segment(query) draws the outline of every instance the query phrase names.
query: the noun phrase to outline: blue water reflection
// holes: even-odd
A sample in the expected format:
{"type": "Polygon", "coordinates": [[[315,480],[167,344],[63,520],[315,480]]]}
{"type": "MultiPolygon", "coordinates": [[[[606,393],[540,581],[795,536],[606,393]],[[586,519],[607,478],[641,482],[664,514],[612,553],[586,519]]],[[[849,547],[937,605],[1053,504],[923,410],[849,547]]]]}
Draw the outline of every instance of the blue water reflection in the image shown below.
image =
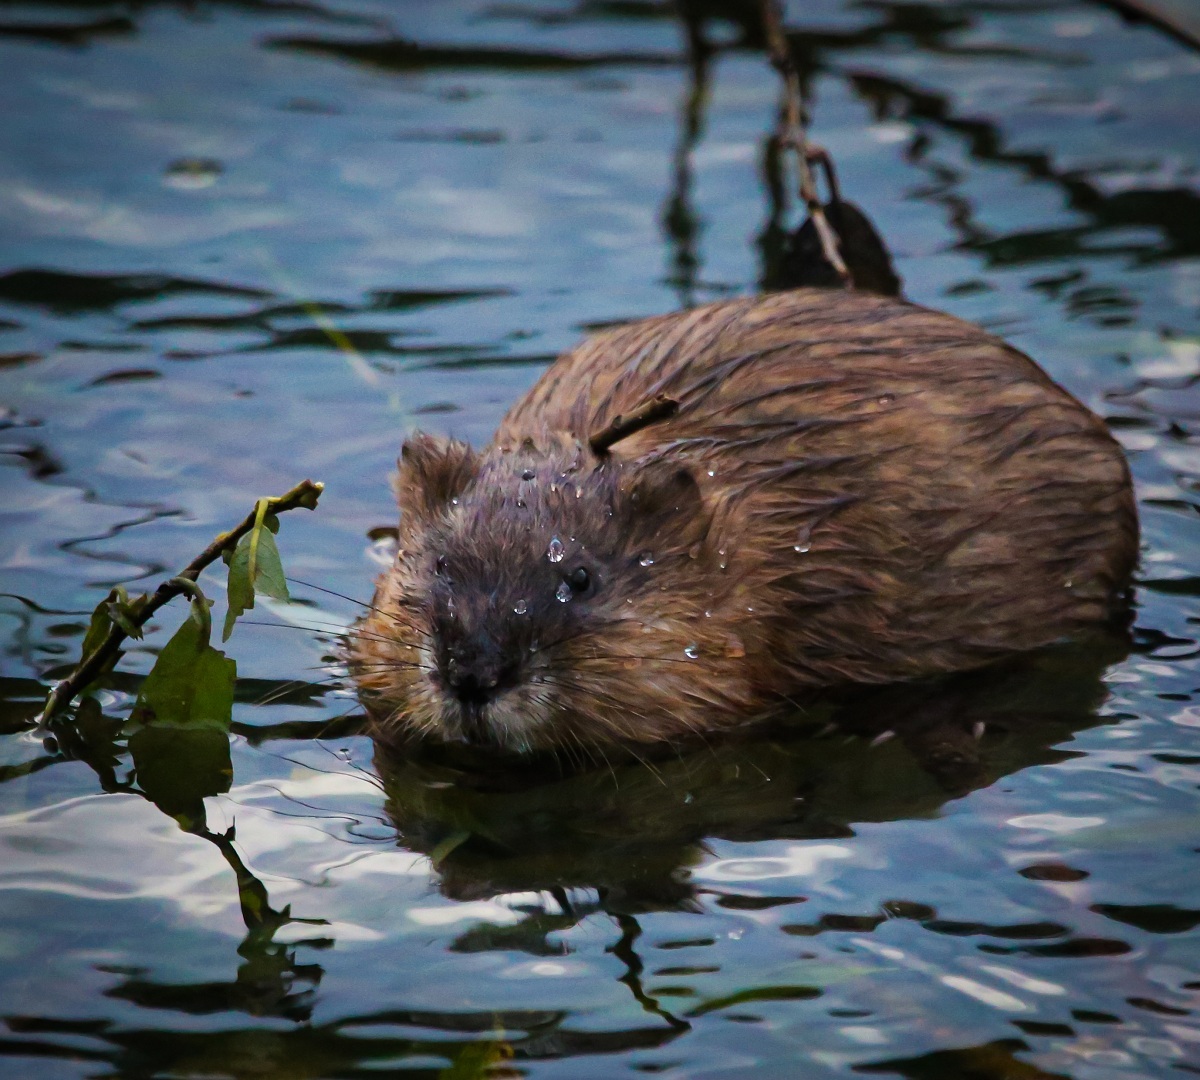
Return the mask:
{"type": "Polygon", "coordinates": [[[230,787],[187,832],[143,796],[123,724],[143,675],[176,623],[169,610],[78,724],[46,741],[26,723],[78,649],[91,610],[114,582],[138,589],[177,569],[254,503],[307,475],[327,482],[319,513],[284,522],[283,559],[295,577],[358,598],[390,555],[388,474],[404,431],[416,426],[485,442],[506,406],[586,328],[754,290],[776,274],[788,230],[767,148],[778,93],[751,2],[406,2],[130,4],[0,3],[0,641],[0,1073],[25,1077],[677,1076],[1164,1077],[1200,1072],[1198,551],[1200,468],[1200,198],[1196,128],[1200,55],[1160,31],[1083,0],[788,5],[815,110],[814,134],[836,158],[843,187],[886,236],[909,297],[997,329],[1107,419],[1131,457],[1145,532],[1133,648],[1055,654],[932,698],[892,691],[849,713],[649,762],[618,763],[579,776],[374,754],[337,658],[337,629],[356,617],[353,602],[296,585],[301,604],[257,609],[274,627],[240,625],[228,647],[239,663],[230,787]]]}

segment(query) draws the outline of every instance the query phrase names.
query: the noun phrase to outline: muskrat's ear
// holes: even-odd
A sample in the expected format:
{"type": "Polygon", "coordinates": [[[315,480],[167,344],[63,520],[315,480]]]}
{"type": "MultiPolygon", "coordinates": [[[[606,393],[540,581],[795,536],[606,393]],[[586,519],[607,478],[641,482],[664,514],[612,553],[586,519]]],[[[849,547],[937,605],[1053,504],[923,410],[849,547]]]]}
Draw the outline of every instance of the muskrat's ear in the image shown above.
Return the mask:
{"type": "Polygon", "coordinates": [[[638,543],[688,547],[702,539],[707,531],[707,515],[698,482],[691,469],[677,460],[649,458],[635,464],[624,501],[624,510],[630,537],[638,543]]]}
{"type": "Polygon", "coordinates": [[[394,482],[396,497],[403,514],[418,517],[428,517],[438,512],[465,490],[477,474],[478,457],[467,443],[457,440],[448,440],[418,432],[410,436],[403,445],[394,482]]]}

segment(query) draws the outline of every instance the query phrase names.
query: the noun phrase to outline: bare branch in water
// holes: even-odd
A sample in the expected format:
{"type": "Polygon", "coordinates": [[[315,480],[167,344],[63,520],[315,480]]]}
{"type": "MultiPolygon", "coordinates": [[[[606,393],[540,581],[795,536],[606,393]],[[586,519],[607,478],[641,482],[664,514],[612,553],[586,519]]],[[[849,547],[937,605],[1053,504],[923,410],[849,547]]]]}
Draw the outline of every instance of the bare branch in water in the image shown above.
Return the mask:
{"type": "Polygon", "coordinates": [[[811,166],[815,161],[823,164],[835,201],[838,194],[831,161],[825,151],[809,144],[807,134],[808,116],[803,97],[799,74],[783,28],[779,0],[762,0],[763,23],[772,63],[784,83],[776,141],[781,149],[791,149],[795,152],[799,182],[799,192],[818,236],[825,259],[833,268],[844,287],[853,288],[853,277],[841,253],[838,235],[827,218],[819,195],[811,166]]]}

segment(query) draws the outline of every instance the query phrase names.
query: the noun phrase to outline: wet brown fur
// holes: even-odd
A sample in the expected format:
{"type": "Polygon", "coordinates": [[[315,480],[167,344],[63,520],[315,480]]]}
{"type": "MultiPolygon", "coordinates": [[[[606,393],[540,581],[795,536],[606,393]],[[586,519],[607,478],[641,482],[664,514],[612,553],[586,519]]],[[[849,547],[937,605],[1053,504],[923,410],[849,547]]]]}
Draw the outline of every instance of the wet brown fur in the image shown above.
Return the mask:
{"type": "Polygon", "coordinates": [[[812,688],[849,683],[887,683],[984,665],[1003,655],[1071,637],[1111,616],[1137,557],[1137,522],[1126,461],[1104,424],[1021,353],[969,323],[897,300],[857,293],[802,290],[725,302],[603,331],[557,361],[510,411],[483,452],[419,435],[406,445],[396,486],[402,511],[398,562],[378,583],[374,611],[358,626],[351,644],[352,665],[380,738],[470,738],[523,750],[549,747],[585,754],[727,726],[812,688]],[[468,717],[445,686],[446,639],[470,662],[481,654],[518,658],[495,697],[468,717]],[[630,435],[597,458],[587,439],[661,394],[679,402],[679,413],[630,435]],[[561,603],[554,594],[574,566],[588,566],[594,589],[561,603]],[[553,536],[565,547],[560,564],[546,558],[553,536]]]}

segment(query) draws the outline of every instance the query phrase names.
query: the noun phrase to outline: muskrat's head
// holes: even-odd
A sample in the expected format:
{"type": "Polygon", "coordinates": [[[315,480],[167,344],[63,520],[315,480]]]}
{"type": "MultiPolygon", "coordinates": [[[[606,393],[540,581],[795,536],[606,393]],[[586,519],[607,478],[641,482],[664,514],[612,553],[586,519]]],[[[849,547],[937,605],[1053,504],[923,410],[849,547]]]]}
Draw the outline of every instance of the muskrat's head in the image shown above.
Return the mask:
{"type": "Polygon", "coordinates": [[[721,666],[741,653],[722,637],[719,650],[710,643],[714,553],[707,544],[710,519],[695,475],[679,461],[660,454],[632,460],[595,452],[567,434],[552,433],[511,446],[493,446],[480,456],[463,443],[417,435],[404,444],[396,485],[401,514],[397,561],[378,583],[374,609],[355,629],[350,648],[352,669],[380,737],[394,742],[410,737],[489,744],[514,750],[560,749],[568,753],[612,744],[658,741],[697,727],[699,710],[732,706],[740,680],[723,676],[721,666]]]}

